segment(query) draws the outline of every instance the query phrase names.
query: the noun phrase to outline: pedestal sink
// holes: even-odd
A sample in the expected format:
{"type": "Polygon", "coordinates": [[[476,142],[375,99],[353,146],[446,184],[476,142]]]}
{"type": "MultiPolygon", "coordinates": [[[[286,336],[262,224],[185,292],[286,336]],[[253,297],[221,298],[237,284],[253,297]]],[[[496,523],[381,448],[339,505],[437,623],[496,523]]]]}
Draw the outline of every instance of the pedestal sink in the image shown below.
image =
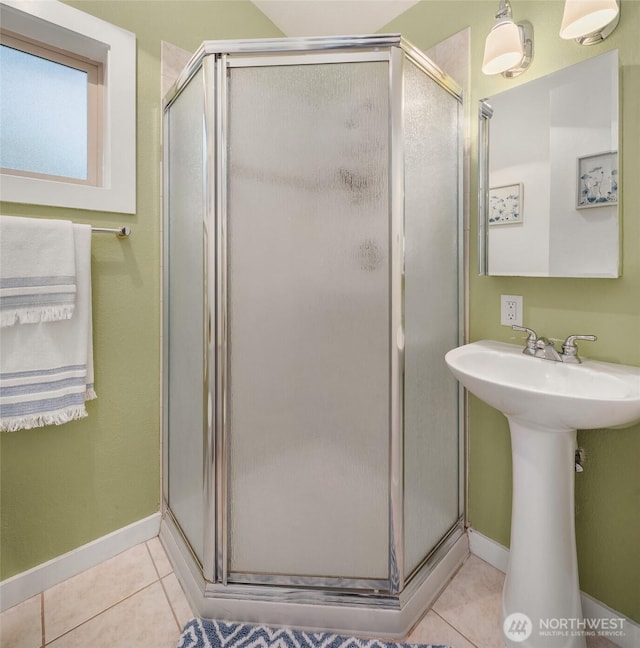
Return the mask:
{"type": "Polygon", "coordinates": [[[510,556],[503,594],[503,626],[506,646],[534,648],[584,648],[586,644],[583,631],[575,540],[574,493],[576,430],[628,426],[640,421],[640,368],[588,360],[580,364],[568,364],[524,355],[520,346],[492,341],[479,341],[450,350],[444,358],[455,377],[472,393],[503,413],[508,419],[512,441],[513,487],[510,556]]]}

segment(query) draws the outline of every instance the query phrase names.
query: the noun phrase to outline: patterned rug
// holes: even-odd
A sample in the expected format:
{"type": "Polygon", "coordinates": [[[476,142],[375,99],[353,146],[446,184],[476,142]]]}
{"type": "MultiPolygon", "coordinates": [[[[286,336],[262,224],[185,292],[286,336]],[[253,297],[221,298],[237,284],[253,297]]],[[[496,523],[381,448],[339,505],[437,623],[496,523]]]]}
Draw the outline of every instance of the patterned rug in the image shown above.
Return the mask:
{"type": "MultiPolygon", "coordinates": [[[[283,628],[278,628],[237,623],[227,623],[195,618],[186,623],[176,648],[371,648],[407,648],[417,644],[388,643],[378,640],[370,640],[327,633],[311,633],[283,628]]],[[[430,645],[420,644],[426,648],[445,648],[430,645]]]]}

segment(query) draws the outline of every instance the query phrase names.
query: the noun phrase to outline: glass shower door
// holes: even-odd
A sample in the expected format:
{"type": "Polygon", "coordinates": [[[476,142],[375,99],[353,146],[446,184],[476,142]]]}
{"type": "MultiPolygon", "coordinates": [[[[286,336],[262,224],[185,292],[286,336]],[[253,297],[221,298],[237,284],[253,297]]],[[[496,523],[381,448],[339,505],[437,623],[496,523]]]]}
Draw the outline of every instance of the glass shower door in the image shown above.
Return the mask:
{"type": "Polygon", "coordinates": [[[408,578],[459,519],[459,463],[458,386],[444,362],[445,353],[459,344],[459,262],[458,245],[460,125],[461,105],[458,99],[406,58],[403,66],[404,194],[405,198],[404,213],[405,241],[404,258],[404,322],[405,338],[404,361],[404,575],[408,578]]]}
{"type": "Polygon", "coordinates": [[[164,436],[165,495],[172,514],[201,564],[203,560],[205,506],[203,456],[207,424],[203,402],[205,375],[204,324],[204,250],[206,243],[204,224],[204,143],[203,124],[204,90],[202,72],[198,72],[177,98],[165,118],[165,172],[170,179],[165,188],[165,317],[165,391],[164,436]]]}
{"type": "Polygon", "coordinates": [[[225,438],[228,445],[229,532],[228,565],[230,582],[243,582],[266,574],[270,583],[310,577],[329,583],[343,579],[371,579],[372,587],[385,586],[389,571],[389,230],[388,207],[389,112],[388,61],[375,61],[230,67],[229,74],[229,105],[227,241],[228,335],[225,438]]]}

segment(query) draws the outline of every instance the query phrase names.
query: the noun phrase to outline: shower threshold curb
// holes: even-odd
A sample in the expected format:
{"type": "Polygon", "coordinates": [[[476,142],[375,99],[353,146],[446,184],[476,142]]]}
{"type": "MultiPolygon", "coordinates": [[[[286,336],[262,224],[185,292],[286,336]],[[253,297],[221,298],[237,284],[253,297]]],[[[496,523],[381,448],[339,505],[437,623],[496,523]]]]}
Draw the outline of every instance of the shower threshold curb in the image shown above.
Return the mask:
{"type": "MultiPolygon", "coordinates": [[[[168,515],[164,517],[160,526],[160,538],[194,612],[198,616],[211,619],[291,627],[311,632],[326,631],[336,633],[397,640],[402,639],[430,607],[470,553],[467,535],[461,530],[451,540],[413,579],[415,585],[396,596],[371,593],[358,598],[350,591],[339,604],[339,593],[330,592],[329,602],[322,602],[323,592],[317,592],[317,601],[301,600],[309,593],[279,586],[241,587],[247,590],[247,595],[239,597],[224,593],[224,586],[206,582],[195,563],[184,558],[191,553],[168,515]],[[272,600],[263,598],[265,590],[273,591],[272,600]],[[260,599],[251,598],[252,591],[261,595],[260,599]]],[[[231,587],[228,591],[233,592],[235,588],[231,587]]]]}

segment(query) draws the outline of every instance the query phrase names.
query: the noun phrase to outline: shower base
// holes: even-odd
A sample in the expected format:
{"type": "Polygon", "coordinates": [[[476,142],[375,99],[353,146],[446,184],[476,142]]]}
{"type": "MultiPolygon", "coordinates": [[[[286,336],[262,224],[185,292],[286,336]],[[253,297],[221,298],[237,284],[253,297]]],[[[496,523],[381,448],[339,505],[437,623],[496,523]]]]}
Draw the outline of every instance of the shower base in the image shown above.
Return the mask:
{"type": "Polygon", "coordinates": [[[310,631],[321,631],[397,640],[404,638],[413,626],[430,607],[470,553],[468,539],[461,525],[456,526],[447,538],[413,577],[402,592],[396,595],[376,591],[362,592],[285,587],[273,585],[219,584],[205,581],[198,564],[170,515],[165,515],[160,526],[160,538],[195,615],[210,619],[292,627],[310,631]]]}

